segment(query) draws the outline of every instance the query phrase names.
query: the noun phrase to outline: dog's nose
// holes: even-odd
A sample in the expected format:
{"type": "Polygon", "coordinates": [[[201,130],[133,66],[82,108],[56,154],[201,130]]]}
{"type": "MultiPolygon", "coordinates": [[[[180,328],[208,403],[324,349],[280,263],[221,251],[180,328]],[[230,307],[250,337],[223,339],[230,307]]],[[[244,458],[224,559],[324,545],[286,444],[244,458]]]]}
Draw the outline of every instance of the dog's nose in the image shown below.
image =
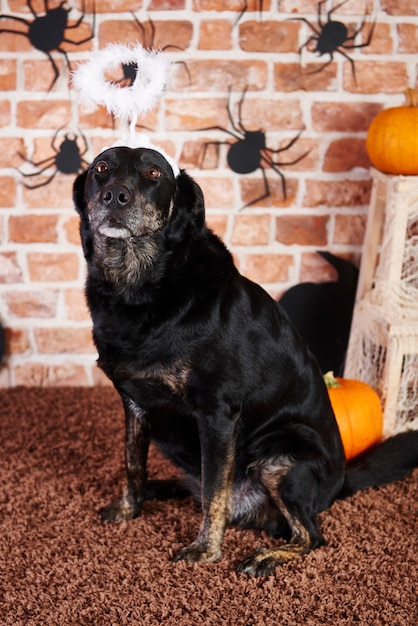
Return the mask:
{"type": "Polygon", "coordinates": [[[113,205],[117,206],[122,207],[128,204],[130,200],[130,196],[129,192],[125,187],[119,186],[112,186],[105,191],[103,198],[105,204],[109,205],[113,205]]]}

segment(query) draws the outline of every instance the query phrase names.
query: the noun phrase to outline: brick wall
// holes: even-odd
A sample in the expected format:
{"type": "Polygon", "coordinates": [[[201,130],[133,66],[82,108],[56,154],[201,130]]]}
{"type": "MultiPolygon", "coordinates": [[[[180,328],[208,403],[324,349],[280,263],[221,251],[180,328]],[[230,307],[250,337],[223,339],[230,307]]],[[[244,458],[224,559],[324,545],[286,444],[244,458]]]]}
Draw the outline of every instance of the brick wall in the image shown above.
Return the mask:
{"type": "MultiPolygon", "coordinates": [[[[142,122],[151,130],[153,141],[166,149],[199,182],[205,192],[208,222],[230,247],[243,274],[261,283],[276,297],[290,286],[305,280],[323,281],[334,277],[331,270],[314,251],[324,248],[359,263],[370,194],[370,174],[364,139],[369,122],[381,108],[401,104],[404,88],[417,85],[418,3],[414,0],[347,0],[333,15],[352,29],[358,28],[368,4],[377,26],[370,46],[345,51],[355,63],[356,81],[349,60],[336,52],[334,60],[319,73],[310,73],[328,60],[305,48],[301,64],[298,49],[314,33],[305,22],[288,18],[306,17],[311,24],[317,25],[317,0],[263,0],[263,20],[259,20],[258,0],[248,0],[248,11],[236,22],[245,2],[237,0],[96,0],[96,38],[82,45],[62,44],[73,64],[89,58],[89,52],[112,42],[142,40],[141,30],[130,13],[134,11],[150,39],[149,19],[155,27],[154,46],[178,46],[169,52],[178,62],[161,105],[142,122]],[[288,162],[308,152],[297,164],[279,167],[286,179],[287,197],[283,198],[280,176],[270,167],[266,167],[271,196],[240,211],[241,207],[263,193],[262,170],[244,176],[232,172],[228,165],[226,144],[217,152],[208,142],[232,140],[223,130],[201,131],[207,126],[218,126],[232,131],[227,110],[229,87],[233,117],[238,120],[237,103],[246,88],[241,121],[246,130],[264,130],[268,148],[284,147],[303,128],[300,138],[279,157],[288,162]]],[[[83,298],[84,265],[79,242],[77,218],[72,207],[71,190],[74,175],[57,173],[48,184],[32,190],[23,186],[48,180],[55,166],[36,176],[24,177],[17,169],[30,174],[44,166],[32,167],[25,159],[39,162],[55,154],[51,141],[59,128],[58,146],[65,132],[76,133],[80,151],[84,152],[84,136],[87,143],[86,161],[119,136],[120,130],[102,109],[92,113],[77,105],[75,94],[68,86],[68,71],[63,53],[52,53],[60,74],[53,88],[48,91],[53,75],[49,58],[33,48],[27,37],[1,32],[0,39],[0,318],[6,332],[7,354],[0,373],[0,385],[63,385],[104,383],[96,367],[89,316],[83,298]]],[[[25,0],[0,0],[1,14],[34,20],[25,0]]],[[[68,38],[81,41],[90,33],[91,15],[87,15],[78,27],[67,31],[68,38]]],[[[2,17],[0,27],[28,32],[28,25],[2,17]]],[[[81,1],[71,3],[70,25],[80,16],[81,1]]],[[[33,7],[40,17],[44,14],[44,0],[33,0],[33,7]]],[[[372,18],[355,41],[365,40],[372,18]]],[[[49,0],[50,9],[60,2],[49,0]]],[[[323,5],[330,10],[332,1],[323,5]]]]}

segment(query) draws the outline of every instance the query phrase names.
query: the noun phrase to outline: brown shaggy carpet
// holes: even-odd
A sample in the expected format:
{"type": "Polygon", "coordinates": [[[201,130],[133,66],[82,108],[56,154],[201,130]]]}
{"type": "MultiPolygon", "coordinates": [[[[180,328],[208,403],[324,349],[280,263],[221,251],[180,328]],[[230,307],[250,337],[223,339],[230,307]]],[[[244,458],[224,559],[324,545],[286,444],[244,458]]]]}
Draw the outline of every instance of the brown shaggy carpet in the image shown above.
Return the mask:
{"type": "MultiPolygon", "coordinates": [[[[127,523],[108,525],[101,523],[96,512],[118,494],[124,481],[123,456],[123,417],[120,402],[111,388],[78,389],[18,388],[0,391],[0,625],[85,626],[153,625],[182,626],[249,626],[338,625],[415,626],[418,622],[417,594],[418,572],[418,472],[401,482],[359,494],[353,498],[335,503],[320,519],[328,545],[279,569],[269,579],[251,578],[233,569],[244,554],[270,542],[263,534],[229,528],[226,534],[223,557],[218,563],[198,565],[171,562],[171,555],[195,536],[200,520],[199,508],[190,500],[147,503],[142,517],[127,523]]],[[[150,450],[150,476],[173,476],[173,467],[154,449],[150,450]]]]}

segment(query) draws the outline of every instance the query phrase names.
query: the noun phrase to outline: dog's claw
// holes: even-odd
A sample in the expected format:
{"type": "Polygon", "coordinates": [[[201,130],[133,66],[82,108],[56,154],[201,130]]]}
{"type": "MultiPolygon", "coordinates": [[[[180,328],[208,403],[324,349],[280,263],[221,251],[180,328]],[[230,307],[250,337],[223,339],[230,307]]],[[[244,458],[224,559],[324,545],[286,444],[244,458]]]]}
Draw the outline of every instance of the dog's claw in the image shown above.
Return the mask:
{"type": "Polygon", "coordinates": [[[138,516],[140,512],[140,507],[136,504],[134,504],[124,497],[108,505],[101,510],[100,513],[101,520],[105,522],[118,522],[130,520],[138,516]]]}
{"type": "Polygon", "coordinates": [[[262,557],[262,552],[258,551],[248,556],[238,565],[237,570],[239,572],[254,576],[267,576],[272,574],[275,570],[277,566],[281,564],[280,560],[268,556],[262,557]]]}
{"type": "Polygon", "coordinates": [[[215,552],[205,549],[193,544],[192,545],[185,547],[178,552],[173,558],[174,562],[179,562],[177,561],[183,560],[187,562],[213,562],[217,560],[221,557],[221,550],[215,552]]]}

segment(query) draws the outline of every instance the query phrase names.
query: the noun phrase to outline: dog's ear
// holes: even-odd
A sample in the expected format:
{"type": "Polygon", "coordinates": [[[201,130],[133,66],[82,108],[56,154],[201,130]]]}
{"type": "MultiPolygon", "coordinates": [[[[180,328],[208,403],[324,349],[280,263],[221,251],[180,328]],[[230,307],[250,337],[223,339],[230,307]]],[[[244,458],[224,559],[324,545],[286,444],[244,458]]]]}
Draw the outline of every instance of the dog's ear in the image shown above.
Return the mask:
{"type": "Polygon", "coordinates": [[[82,217],[85,213],[86,207],[84,198],[85,188],[85,184],[87,176],[87,171],[83,171],[75,180],[73,186],[73,200],[76,210],[82,217]]]}
{"type": "Polygon", "coordinates": [[[199,238],[204,227],[205,223],[205,209],[203,193],[199,185],[182,169],[176,180],[176,189],[174,197],[174,207],[178,209],[182,212],[187,211],[188,215],[192,217],[193,234],[195,238],[199,238]]]}
{"type": "Polygon", "coordinates": [[[80,236],[84,255],[87,260],[91,257],[92,251],[92,235],[89,220],[88,218],[86,205],[84,197],[85,189],[85,184],[87,176],[87,171],[85,171],[76,178],[73,185],[73,200],[76,210],[80,216],[80,236]]]}

